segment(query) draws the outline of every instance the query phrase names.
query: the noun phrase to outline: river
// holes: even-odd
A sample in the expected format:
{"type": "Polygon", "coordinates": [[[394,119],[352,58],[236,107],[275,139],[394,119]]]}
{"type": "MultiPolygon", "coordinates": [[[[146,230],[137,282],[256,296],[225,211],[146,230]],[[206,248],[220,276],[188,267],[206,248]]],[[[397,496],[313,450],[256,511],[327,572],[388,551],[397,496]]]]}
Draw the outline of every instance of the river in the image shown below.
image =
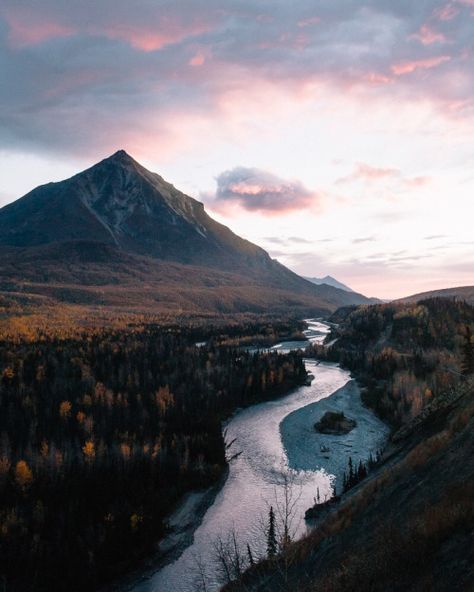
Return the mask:
{"type": "MultiPolygon", "coordinates": [[[[236,413],[225,426],[229,458],[234,457],[230,462],[228,477],[194,534],[194,539],[177,560],[129,587],[130,592],[193,592],[199,589],[199,581],[205,576],[207,592],[212,592],[220,588],[215,558],[217,540],[225,541],[233,531],[243,551],[249,543],[255,559],[265,551],[265,539],[264,530],[270,505],[277,507],[282,506],[284,482],[289,477],[292,482],[292,493],[295,504],[291,526],[294,539],[301,536],[307,531],[303,516],[306,509],[312,505],[318,491],[321,501],[331,495],[335,478],[339,484],[350,454],[354,460],[365,459],[382,446],[388,432],[386,426],[361,404],[359,391],[347,372],[336,365],[306,360],[306,369],[315,377],[310,386],[302,386],[280,399],[251,406],[236,413]],[[324,441],[311,427],[327,408],[345,409],[347,415],[357,420],[357,427],[347,436],[324,436],[324,441]]],[[[321,342],[329,331],[328,326],[321,322],[309,321],[306,333],[307,342],[288,342],[279,344],[273,348],[282,351],[304,346],[310,341],[321,342]]]]}

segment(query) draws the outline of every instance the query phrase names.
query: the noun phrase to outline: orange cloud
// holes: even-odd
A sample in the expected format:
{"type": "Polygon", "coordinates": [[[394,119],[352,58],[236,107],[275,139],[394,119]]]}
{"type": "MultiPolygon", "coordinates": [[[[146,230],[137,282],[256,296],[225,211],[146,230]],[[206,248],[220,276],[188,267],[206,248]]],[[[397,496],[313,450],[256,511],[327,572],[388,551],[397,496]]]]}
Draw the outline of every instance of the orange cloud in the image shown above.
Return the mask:
{"type": "Polygon", "coordinates": [[[420,69],[430,69],[438,66],[450,60],[450,56],[445,55],[431,58],[417,60],[401,62],[397,64],[392,65],[391,68],[392,73],[397,76],[401,76],[412,73],[420,69]]]}

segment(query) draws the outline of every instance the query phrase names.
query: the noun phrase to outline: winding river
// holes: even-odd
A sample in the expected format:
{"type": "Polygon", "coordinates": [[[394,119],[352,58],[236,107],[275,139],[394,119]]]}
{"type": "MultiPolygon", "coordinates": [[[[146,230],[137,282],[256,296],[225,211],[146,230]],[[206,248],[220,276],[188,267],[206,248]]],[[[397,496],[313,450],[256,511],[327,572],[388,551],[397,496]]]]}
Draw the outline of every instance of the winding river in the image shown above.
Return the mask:
{"type": "MultiPolygon", "coordinates": [[[[282,503],[284,475],[290,475],[295,504],[292,531],[293,537],[301,537],[305,532],[304,511],[313,504],[318,492],[322,502],[331,495],[335,479],[339,483],[350,455],[356,461],[364,459],[381,447],[387,435],[387,427],[361,404],[359,391],[347,372],[335,365],[306,360],[306,369],[315,376],[311,386],[299,387],[284,398],[252,406],[235,414],[225,427],[230,461],[228,477],[194,534],[194,539],[177,560],[129,587],[130,592],[193,592],[200,589],[199,582],[204,576],[207,591],[219,590],[220,584],[215,558],[216,540],[226,541],[232,531],[243,551],[249,545],[255,558],[264,553],[266,536],[262,535],[267,520],[269,505],[279,507],[282,503]],[[322,436],[314,431],[313,424],[328,408],[344,410],[348,416],[357,420],[357,427],[347,436],[322,436]]],[[[281,351],[303,347],[310,341],[322,342],[330,329],[323,323],[309,320],[306,335],[308,342],[290,342],[279,344],[273,348],[281,351]]]]}

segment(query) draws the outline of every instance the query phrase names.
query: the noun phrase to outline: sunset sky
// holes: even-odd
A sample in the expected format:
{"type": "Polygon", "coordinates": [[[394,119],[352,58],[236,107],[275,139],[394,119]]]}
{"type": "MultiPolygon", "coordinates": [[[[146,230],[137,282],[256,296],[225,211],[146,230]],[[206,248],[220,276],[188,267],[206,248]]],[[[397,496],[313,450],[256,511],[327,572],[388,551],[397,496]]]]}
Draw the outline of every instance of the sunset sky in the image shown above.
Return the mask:
{"type": "Polygon", "coordinates": [[[274,257],[300,274],[318,276],[330,274],[367,295],[389,298],[437,288],[474,284],[474,0],[325,0],[225,0],[128,0],[1,0],[0,11],[0,205],[7,204],[39,184],[68,177],[121,148],[180,189],[204,202],[208,211],[239,234],[265,247],[274,257]]]}

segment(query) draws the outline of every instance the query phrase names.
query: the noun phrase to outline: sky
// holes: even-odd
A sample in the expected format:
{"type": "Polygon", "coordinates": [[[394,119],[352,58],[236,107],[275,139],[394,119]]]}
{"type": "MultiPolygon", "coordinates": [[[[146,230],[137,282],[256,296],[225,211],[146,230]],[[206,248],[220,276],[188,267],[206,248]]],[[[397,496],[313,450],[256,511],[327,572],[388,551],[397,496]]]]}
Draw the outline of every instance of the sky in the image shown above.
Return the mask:
{"type": "Polygon", "coordinates": [[[422,291],[474,283],[474,0],[294,0],[133,0],[80,0],[1,0],[0,15],[0,206],[15,200],[39,184],[66,178],[121,149],[205,205],[209,213],[239,234],[264,247],[272,256],[304,276],[332,275],[366,295],[393,298],[422,291]]]}

